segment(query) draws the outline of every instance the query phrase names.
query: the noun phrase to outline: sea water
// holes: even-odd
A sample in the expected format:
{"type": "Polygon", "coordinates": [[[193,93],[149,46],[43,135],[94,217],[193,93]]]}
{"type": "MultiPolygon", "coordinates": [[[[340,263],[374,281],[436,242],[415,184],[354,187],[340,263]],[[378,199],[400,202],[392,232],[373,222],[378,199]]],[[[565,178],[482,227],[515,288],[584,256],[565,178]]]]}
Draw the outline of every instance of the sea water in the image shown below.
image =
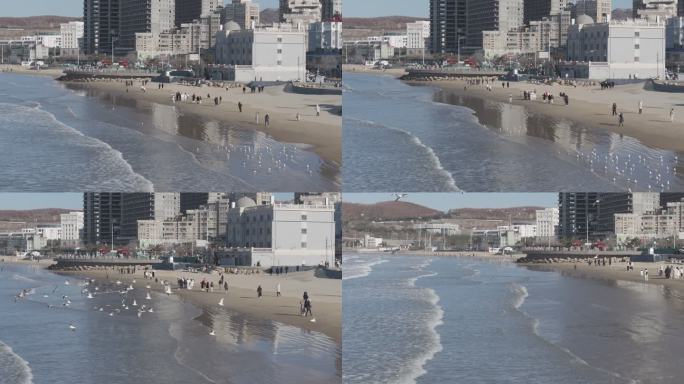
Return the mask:
{"type": "Polygon", "coordinates": [[[551,383],[681,383],[681,367],[684,350],[684,299],[661,287],[627,282],[613,282],[567,277],[555,272],[534,271],[506,262],[481,261],[470,259],[380,255],[357,255],[355,263],[371,265],[368,274],[343,281],[344,327],[343,377],[346,383],[551,383]]]}

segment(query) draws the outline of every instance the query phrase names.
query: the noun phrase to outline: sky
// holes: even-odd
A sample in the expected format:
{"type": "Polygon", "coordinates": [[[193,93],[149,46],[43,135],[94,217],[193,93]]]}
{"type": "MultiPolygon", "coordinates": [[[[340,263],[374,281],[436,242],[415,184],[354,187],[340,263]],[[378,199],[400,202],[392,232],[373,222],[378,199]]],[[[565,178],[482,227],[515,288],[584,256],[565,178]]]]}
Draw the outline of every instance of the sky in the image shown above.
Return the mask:
{"type": "Polygon", "coordinates": [[[76,209],[81,210],[83,206],[83,193],[0,193],[0,210],[23,210],[45,208],[57,208],[76,209]]]}
{"type": "MultiPolygon", "coordinates": [[[[349,17],[367,17],[397,15],[406,16],[428,17],[428,10],[429,0],[343,0],[343,15],[349,17]]],[[[613,0],[614,8],[631,8],[632,0],[613,0]]]]}
{"type": "MultiPolygon", "coordinates": [[[[557,206],[558,198],[558,194],[552,193],[468,193],[464,194],[454,193],[409,193],[402,201],[410,202],[414,203],[442,211],[446,211],[456,208],[505,208],[525,206],[552,207],[557,206]]],[[[370,204],[383,201],[394,200],[393,193],[343,193],[343,202],[370,204]]]]}
{"type": "MultiPolygon", "coordinates": [[[[42,15],[52,15],[65,16],[82,17],[83,13],[83,0],[23,0],[19,1],[11,0],[0,0],[0,17],[18,17],[42,15]]],[[[279,0],[256,0],[255,2],[261,5],[262,8],[276,8],[279,0]]]]}

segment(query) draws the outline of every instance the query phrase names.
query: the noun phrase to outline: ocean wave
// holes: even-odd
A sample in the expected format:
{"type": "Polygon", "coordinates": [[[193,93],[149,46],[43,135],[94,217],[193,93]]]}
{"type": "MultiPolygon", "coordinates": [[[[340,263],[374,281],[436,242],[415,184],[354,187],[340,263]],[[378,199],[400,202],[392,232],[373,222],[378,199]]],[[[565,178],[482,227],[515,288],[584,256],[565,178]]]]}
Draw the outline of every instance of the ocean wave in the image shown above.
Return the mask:
{"type": "Polygon", "coordinates": [[[372,271],[373,267],[377,265],[382,264],[388,261],[387,259],[382,259],[374,261],[358,265],[354,265],[351,272],[347,269],[343,269],[343,280],[347,280],[366,277],[369,276],[372,271]]]}
{"type": "Polygon", "coordinates": [[[525,311],[520,309],[529,295],[527,288],[519,283],[511,283],[511,289],[516,295],[513,300],[513,307],[524,316],[530,320],[531,324],[532,333],[545,342],[561,351],[570,357],[571,361],[583,365],[596,371],[622,380],[626,380],[631,383],[637,382],[633,379],[626,378],[616,372],[603,368],[592,365],[569,349],[558,344],[544,337],[539,330],[540,323],[541,323],[540,319],[534,317],[525,311]]]}
{"type": "MultiPolygon", "coordinates": [[[[432,316],[427,321],[427,326],[430,331],[431,337],[431,344],[427,350],[421,355],[415,358],[411,364],[411,368],[406,375],[400,378],[399,383],[404,384],[415,384],[417,379],[421,376],[427,373],[425,366],[437,354],[443,350],[443,346],[440,333],[437,331],[437,327],[443,325],[444,311],[440,304],[440,297],[433,288],[423,288],[427,293],[427,301],[431,304],[433,309],[432,316]]],[[[429,272],[422,275],[409,279],[409,285],[415,287],[417,280],[424,278],[437,276],[438,272],[429,272]]],[[[431,259],[419,265],[421,270],[432,264],[431,259]]]]}
{"type": "Polygon", "coordinates": [[[415,145],[423,149],[427,154],[431,161],[434,168],[445,177],[447,184],[452,192],[461,192],[461,189],[457,186],[456,182],[451,173],[444,168],[439,157],[431,147],[425,144],[415,135],[405,130],[399,128],[386,125],[377,122],[345,116],[344,120],[354,121],[366,125],[391,130],[407,136],[415,145]]]}
{"type": "Polygon", "coordinates": [[[33,381],[33,375],[29,363],[13,351],[12,348],[0,341],[0,384],[31,384],[33,381]]]}
{"type": "Polygon", "coordinates": [[[135,181],[131,180],[120,180],[116,182],[116,189],[126,188],[130,189],[133,185],[137,190],[144,191],[150,191],[154,190],[153,183],[140,174],[136,173],[130,163],[128,163],[121,152],[115,149],[110,144],[93,137],[87,136],[77,129],[62,122],[52,113],[41,108],[40,103],[32,107],[28,107],[14,104],[0,103],[0,108],[5,108],[30,114],[32,119],[35,119],[35,113],[41,113],[54,124],[56,128],[61,128],[64,132],[74,134],[87,140],[82,145],[93,145],[91,146],[102,148],[114,158],[116,162],[120,162],[126,171],[135,181]]]}

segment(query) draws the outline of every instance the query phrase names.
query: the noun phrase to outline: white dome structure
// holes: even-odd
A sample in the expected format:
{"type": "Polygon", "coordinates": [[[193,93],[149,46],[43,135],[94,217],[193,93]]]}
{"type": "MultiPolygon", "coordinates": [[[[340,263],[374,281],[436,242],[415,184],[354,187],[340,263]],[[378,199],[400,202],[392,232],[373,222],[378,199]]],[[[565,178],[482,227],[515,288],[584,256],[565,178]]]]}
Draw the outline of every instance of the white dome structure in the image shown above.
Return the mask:
{"type": "Polygon", "coordinates": [[[592,17],[588,15],[584,14],[577,16],[576,22],[577,24],[586,25],[590,24],[594,24],[594,21],[592,17]]]}
{"type": "Polygon", "coordinates": [[[242,208],[253,207],[257,205],[255,201],[254,200],[250,198],[245,196],[246,197],[241,197],[237,202],[236,204],[237,208],[242,208]]]}

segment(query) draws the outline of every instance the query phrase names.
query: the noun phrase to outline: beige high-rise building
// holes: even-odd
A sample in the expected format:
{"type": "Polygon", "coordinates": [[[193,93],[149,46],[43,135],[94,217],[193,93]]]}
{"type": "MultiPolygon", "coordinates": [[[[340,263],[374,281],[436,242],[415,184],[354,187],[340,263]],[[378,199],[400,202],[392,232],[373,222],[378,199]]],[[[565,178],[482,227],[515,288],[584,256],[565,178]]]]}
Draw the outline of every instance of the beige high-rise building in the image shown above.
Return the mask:
{"type": "Polygon", "coordinates": [[[231,4],[226,4],[223,11],[223,19],[222,23],[224,24],[230,21],[234,21],[243,29],[252,29],[254,25],[258,25],[260,20],[260,9],[259,5],[254,3],[250,0],[233,0],[231,4]]]}
{"type": "Polygon", "coordinates": [[[610,16],[612,11],[612,0],[578,0],[576,3],[576,12],[578,16],[583,14],[589,16],[597,23],[602,23],[608,21],[608,16],[610,16]]]}

